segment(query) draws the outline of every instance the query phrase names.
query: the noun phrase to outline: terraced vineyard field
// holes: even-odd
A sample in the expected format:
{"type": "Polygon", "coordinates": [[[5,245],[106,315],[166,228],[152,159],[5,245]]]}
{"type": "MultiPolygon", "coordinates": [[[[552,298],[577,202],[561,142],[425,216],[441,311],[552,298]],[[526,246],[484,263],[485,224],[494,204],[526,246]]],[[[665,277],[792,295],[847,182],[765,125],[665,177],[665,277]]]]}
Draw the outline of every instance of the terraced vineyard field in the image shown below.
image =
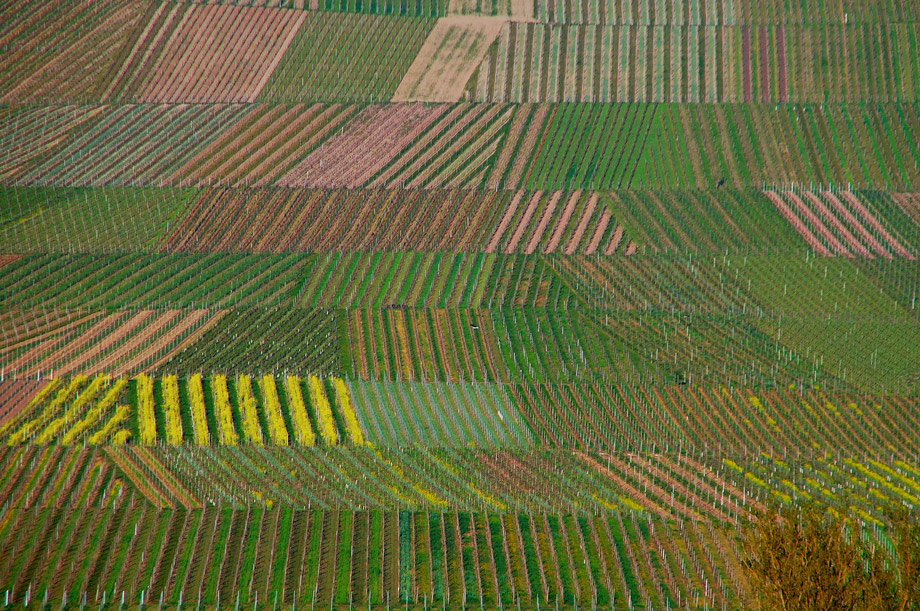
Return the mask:
{"type": "Polygon", "coordinates": [[[729,610],[762,608],[743,536],[774,509],[819,511],[892,562],[896,555],[893,509],[920,510],[920,52],[920,9],[907,0],[649,0],[291,0],[208,2],[169,0],[10,0],[0,13],[0,606],[51,609],[497,609],[729,610]]]}
{"type": "Polygon", "coordinates": [[[898,60],[918,34],[917,24],[789,25],[606,25],[596,14],[577,24],[508,22],[466,86],[470,98],[484,102],[689,102],[693,103],[740,102],[768,103],[916,101],[918,78],[917,63],[898,60]],[[875,53],[864,53],[864,45],[876,45],[875,53]]]}

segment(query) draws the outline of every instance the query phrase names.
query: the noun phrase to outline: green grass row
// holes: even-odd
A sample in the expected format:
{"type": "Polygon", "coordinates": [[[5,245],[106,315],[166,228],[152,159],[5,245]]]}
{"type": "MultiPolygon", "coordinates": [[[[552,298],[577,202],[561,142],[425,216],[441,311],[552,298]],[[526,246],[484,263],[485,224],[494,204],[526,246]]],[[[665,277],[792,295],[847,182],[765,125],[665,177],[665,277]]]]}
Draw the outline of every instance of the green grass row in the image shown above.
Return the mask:
{"type": "Polygon", "coordinates": [[[29,255],[0,267],[0,304],[7,309],[46,307],[108,309],[123,308],[268,306],[274,304],[300,308],[348,309],[461,308],[541,308],[561,312],[571,310],[714,313],[737,313],[757,316],[812,317],[840,316],[852,319],[905,321],[917,316],[918,262],[817,258],[803,250],[783,256],[746,254],[652,254],[623,257],[446,253],[358,253],[319,255],[170,254],[80,255],[29,255]]]}
{"type": "Polygon", "coordinates": [[[379,103],[389,100],[434,24],[435,19],[421,18],[396,19],[376,16],[384,13],[369,11],[372,15],[336,15],[329,13],[308,15],[258,98],[259,102],[362,102],[379,103]]]}

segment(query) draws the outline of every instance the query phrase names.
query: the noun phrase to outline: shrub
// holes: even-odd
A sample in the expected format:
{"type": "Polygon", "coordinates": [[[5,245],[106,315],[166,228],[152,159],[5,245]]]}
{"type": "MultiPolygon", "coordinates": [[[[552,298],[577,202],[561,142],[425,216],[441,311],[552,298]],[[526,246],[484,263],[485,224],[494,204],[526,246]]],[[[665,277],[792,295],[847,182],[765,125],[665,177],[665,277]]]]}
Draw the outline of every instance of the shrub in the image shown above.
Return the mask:
{"type": "Polygon", "coordinates": [[[837,611],[903,611],[920,610],[920,527],[903,512],[891,514],[889,533],[895,541],[894,559],[861,535],[859,525],[851,520],[838,518],[816,506],[796,508],[773,509],[745,530],[743,546],[747,553],[744,564],[749,573],[754,593],[763,611],[813,611],[833,609],[837,611]]]}

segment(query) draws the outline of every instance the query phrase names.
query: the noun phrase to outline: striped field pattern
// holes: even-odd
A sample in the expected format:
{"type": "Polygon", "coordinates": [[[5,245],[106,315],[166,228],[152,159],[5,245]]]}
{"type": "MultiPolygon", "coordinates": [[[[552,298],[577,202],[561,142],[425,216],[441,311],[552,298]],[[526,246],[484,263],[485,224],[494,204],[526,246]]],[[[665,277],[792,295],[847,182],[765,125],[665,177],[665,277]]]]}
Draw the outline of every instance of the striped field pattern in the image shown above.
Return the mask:
{"type": "MultiPolygon", "coordinates": [[[[749,533],[760,524],[794,525],[813,513],[869,551],[852,566],[904,570],[900,521],[916,522],[920,503],[920,303],[920,3],[910,0],[41,0],[0,2],[0,607],[50,609],[479,611],[703,611],[765,608],[749,533]]],[[[809,575],[805,559],[783,575],[809,575]]]]}

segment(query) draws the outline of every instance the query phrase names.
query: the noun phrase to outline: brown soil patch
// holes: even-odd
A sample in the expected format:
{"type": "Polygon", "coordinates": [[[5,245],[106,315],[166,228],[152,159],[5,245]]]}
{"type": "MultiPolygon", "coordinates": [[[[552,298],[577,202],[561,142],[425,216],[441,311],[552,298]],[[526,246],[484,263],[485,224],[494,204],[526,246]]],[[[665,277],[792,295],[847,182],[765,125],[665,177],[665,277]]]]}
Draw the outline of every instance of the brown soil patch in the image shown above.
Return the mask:
{"type": "Polygon", "coordinates": [[[394,93],[393,101],[455,102],[460,100],[466,84],[481,61],[489,47],[496,39],[501,29],[507,22],[506,18],[461,16],[440,18],[394,93]]]}

